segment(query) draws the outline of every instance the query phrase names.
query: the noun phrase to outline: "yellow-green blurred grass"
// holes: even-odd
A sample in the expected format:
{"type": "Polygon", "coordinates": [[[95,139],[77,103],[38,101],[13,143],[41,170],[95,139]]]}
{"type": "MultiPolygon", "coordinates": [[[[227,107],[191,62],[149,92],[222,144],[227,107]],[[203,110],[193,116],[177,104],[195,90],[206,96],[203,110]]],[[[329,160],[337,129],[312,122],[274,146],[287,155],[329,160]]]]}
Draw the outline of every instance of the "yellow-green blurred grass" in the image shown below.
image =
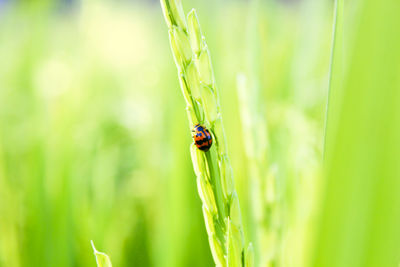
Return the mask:
{"type": "Polygon", "coordinates": [[[185,158],[184,148],[191,138],[180,135],[175,126],[181,124],[175,105],[179,105],[179,95],[170,92],[168,69],[165,64],[169,49],[155,45],[165,38],[157,33],[158,23],[162,23],[160,14],[144,6],[137,11],[102,5],[83,6],[80,15],[67,15],[54,18],[38,14],[12,13],[8,19],[9,28],[3,28],[1,52],[6,60],[2,66],[1,105],[2,181],[3,185],[1,223],[5,232],[1,239],[1,266],[89,266],[94,264],[88,241],[92,239],[108,251],[117,266],[129,266],[130,261],[140,265],[184,266],[197,264],[183,251],[192,250],[202,255],[207,245],[206,234],[192,229],[201,228],[201,213],[193,212],[199,202],[195,197],[195,188],[191,182],[190,157],[185,158]],[[29,27],[17,32],[19,24],[29,27]],[[11,39],[9,33],[16,35],[11,39]]]}
{"type": "Polygon", "coordinates": [[[326,183],[324,187],[315,245],[311,266],[383,266],[398,266],[400,259],[400,208],[400,166],[399,161],[400,137],[400,82],[399,78],[400,62],[400,36],[398,32],[400,25],[400,3],[396,1],[354,1],[350,2],[338,0],[338,24],[333,65],[331,95],[328,117],[326,157],[326,183]]]}
{"type": "MultiPolygon", "coordinates": [[[[45,5],[31,9],[22,3],[20,7],[12,8],[0,18],[0,117],[0,266],[95,266],[90,240],[110,256],[115,266],[212,266],[195,180],[187,148],[191,141],[182,129],[187,129],[187,122],[160,9],[157,5],[97,2],[89,2],[70,10],[47,10],[45,5]]],[[[319,159],[322,136],[324,93],[329,54],[330,5],[321,4],[316,10],[312,0],[293,6],[269,3],[262,6],[258,31],[260,35],[260,71],[261,97],[269,104],[262,116],[267,116],[271,140],[271,161],[276,165],[285,216],[285,231],[292,233],[308,199],[297,200],[299,186],[319,159]],[[316,16],[307,16],[311,12],[316,16]]],[[[246,227],[251,228],[248,181],[240,126],[236,90],[236,75],[243,70],[245,36],[246,2],[195,1],[184,5],[197,7],[202,16],[202,29],[207,37],[220,90],[228,143],[246,227]]],[[[292,254],[284,253],[282,258],[291,258],[292,254]]]]}

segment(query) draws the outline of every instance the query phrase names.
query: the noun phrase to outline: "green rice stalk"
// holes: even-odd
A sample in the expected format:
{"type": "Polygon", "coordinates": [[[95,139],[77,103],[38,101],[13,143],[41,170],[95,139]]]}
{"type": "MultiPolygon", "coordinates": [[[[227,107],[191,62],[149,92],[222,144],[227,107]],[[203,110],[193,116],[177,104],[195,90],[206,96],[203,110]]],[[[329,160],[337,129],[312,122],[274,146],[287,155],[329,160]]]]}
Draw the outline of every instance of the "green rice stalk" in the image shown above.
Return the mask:
{"type": "Polygon", "coordinates": [[[239,74],[237,80],[238,96],[241,120],[243,131],[243,138],[246,143],[246,158],[248,166],[250,183],[252,210],[252,216],[255,224],[254,235],[258,250],[256,254],[256,258],[257,266],[278,266],[278,260],[280,236],[279,214],[275,168],[271,168],[267,158],[267,151],[268,145],[266,139],[267,133],[266,120],[260,116],[256,108],[260,103],[256,100],[258,96],[258,91],[253,82],[253,87],[250,86],[245,75],[239,74]]]}
{"type": "Polygon", "coordinates": [[[252,219],[252,239],[256,242],[255,261],[257,266],[279,266],[278,260],[279,256],[280,231],[279,212],[277,195],[276,175],[268,159],[268,142],[267,119],[263,116],[265,108],[260,100],[262,97],[260,89],[261,66],[260,57],[261,48],[258,30],[259,24],[259,13],[262,6],[259,0],[251,0],[248,4],[248,14],[245,47],[244,73],[239,75],[237,79],[237,84],[239,108],[242,127],[242,134],[245,145],[245,151],[251,195],[252,219]]]}
{"type": "Polygon", "coordinates": [[[232,170],[227,152],[226,140],[220,110],[218,91],[216,87],[209,51],[200,27],[195,10],[191,11],[185,19],[181,1],[177,0],[160,0],[168,27],[171,47],[178,71],[179,80],[186,105],[187,113],[191,128],[198,123],[202,124],[209,129],[213,137],[213,145],[208,152],[201,151],[192,143],[191,148],[191,155],[197,180],[198,192],[203,204],[202,208],[211,251],[216,266],[253,266],[252,249],[244,249],[244,239],[239,202],[234,185],[232,170]]]}

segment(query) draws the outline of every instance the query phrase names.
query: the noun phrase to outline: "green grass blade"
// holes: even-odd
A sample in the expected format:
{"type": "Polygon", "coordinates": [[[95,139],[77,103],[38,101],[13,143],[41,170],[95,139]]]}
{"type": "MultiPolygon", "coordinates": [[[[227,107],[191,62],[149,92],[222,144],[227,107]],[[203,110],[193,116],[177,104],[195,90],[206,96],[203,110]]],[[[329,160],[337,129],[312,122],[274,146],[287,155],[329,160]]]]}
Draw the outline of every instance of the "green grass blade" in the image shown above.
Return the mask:
{"type": "Polygon", "coordinates": [[[91,244],[96,258],[97,266],[100,267],[112,267],[112,264],[110,259],[109,256],[102,252],[97,251],[94,245],[93,241],[91,241],[91,244]]]}
{"type": "Polygon", "coordinates": [[[324,198],[322,202],[312,266],[332,267],[337,266],[368,267],[377,266],[381,267],[398,266],[400,259],[400,193],[400,165],[398,161],[400,148],[400,80],[399,76],[400,64],[400,36],[398,32],[400,25],[400,2],[387,0],[379,1],[349,1],[338,0],[338,23],[343,22],[342,27],[338,28],[336,43],[332,75],[332,86],[326,146],[324,198]]]}
{"type": "MultiPolygon", "coordinates": [[[[337,49],[335,49],[337,43],[336,38],[338,30],[338,14],[342,15],[342,12],[338,12],[338,8],[342,8],[342,2],[340,2],[340,7],[338,7],[338,0],[335,0],[334,9],[334,14],[332,30],[332,36],[331,53],[329,69],[328,78],[328,83],[327,98],[326,103],[325,118],[324,127],[323,148],[323,157],[325,157],[326,138],[328,122],[328,115],[330,99],[331,96],[332,78],[333,69],[334,65],[335,53],[337,49]]],[[[340,27],[342,23],[341,18],[340,16],[340,23],[339,21],[340,27]]],[[[338,31],[342,32],[342,28],[338,31]]]]}

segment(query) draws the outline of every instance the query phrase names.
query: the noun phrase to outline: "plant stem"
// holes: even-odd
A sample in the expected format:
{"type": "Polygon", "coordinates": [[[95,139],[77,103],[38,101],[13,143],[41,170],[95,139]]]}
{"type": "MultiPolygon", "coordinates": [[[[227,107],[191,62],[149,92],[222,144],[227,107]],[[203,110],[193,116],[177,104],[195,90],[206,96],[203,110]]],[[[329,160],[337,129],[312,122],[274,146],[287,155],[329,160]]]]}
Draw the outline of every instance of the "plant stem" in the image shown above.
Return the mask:
{"type": "Polygon", "coordinates": [[[332,34],[331,53],[330,60],[328,83],[327,99],[326,103],[325,118],[324,128],[323,145],[323,160],[325,159],[326,143],[327,135],[327,131],[329,115],[329,107],[331,95],[332,80],[332,76],[334,63],[335,52],[336,42],[337,31],[338,9],[338,0],[335,0],[334,5],[334,15],[332,29],[332,34]]]}

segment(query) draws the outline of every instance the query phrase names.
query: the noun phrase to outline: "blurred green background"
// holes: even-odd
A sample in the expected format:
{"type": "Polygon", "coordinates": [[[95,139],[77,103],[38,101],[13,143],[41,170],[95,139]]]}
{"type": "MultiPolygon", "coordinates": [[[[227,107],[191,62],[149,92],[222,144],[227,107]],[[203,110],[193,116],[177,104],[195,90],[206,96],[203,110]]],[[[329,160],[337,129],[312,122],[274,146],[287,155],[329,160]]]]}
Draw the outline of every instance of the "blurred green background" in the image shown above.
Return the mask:
{"type": "MultiPolygon", "coordinates": [[[[96,266],[90,241],[110,256],[114,266],[213,266],[189,153],[191,139],[176,71],[170,50],[167,31],[158,1],[8,1],[0,0],[0,266],[96,266]]],[[[324,147],[324,128],[330,64],[334,2],[329,0],[277,1],[259,1],[257,8],[251,9],[252,1],[183,0],[185,12],[195,7],[210,49],[220,95],[229,149],[244,220],[246,240],[254,240],[249,163],[245,152],[247,143],[243,137],[247,129],[242,126],[237,88],[237,74],[243,73],[260,88],[252,99],[258,107],[257,114],[267,131],[260,141],[268,144],[268,171],[273,170],[277,182],[276,193],[278,215],[277,224],[279,266],[378,266],[398,266],[400,255],[400,173],[399,167],[400,65],[399,4],[394,1],[353,1],[345,6],[341,0],[333,65],[324,168],[322,162],[324,147]]]]}

